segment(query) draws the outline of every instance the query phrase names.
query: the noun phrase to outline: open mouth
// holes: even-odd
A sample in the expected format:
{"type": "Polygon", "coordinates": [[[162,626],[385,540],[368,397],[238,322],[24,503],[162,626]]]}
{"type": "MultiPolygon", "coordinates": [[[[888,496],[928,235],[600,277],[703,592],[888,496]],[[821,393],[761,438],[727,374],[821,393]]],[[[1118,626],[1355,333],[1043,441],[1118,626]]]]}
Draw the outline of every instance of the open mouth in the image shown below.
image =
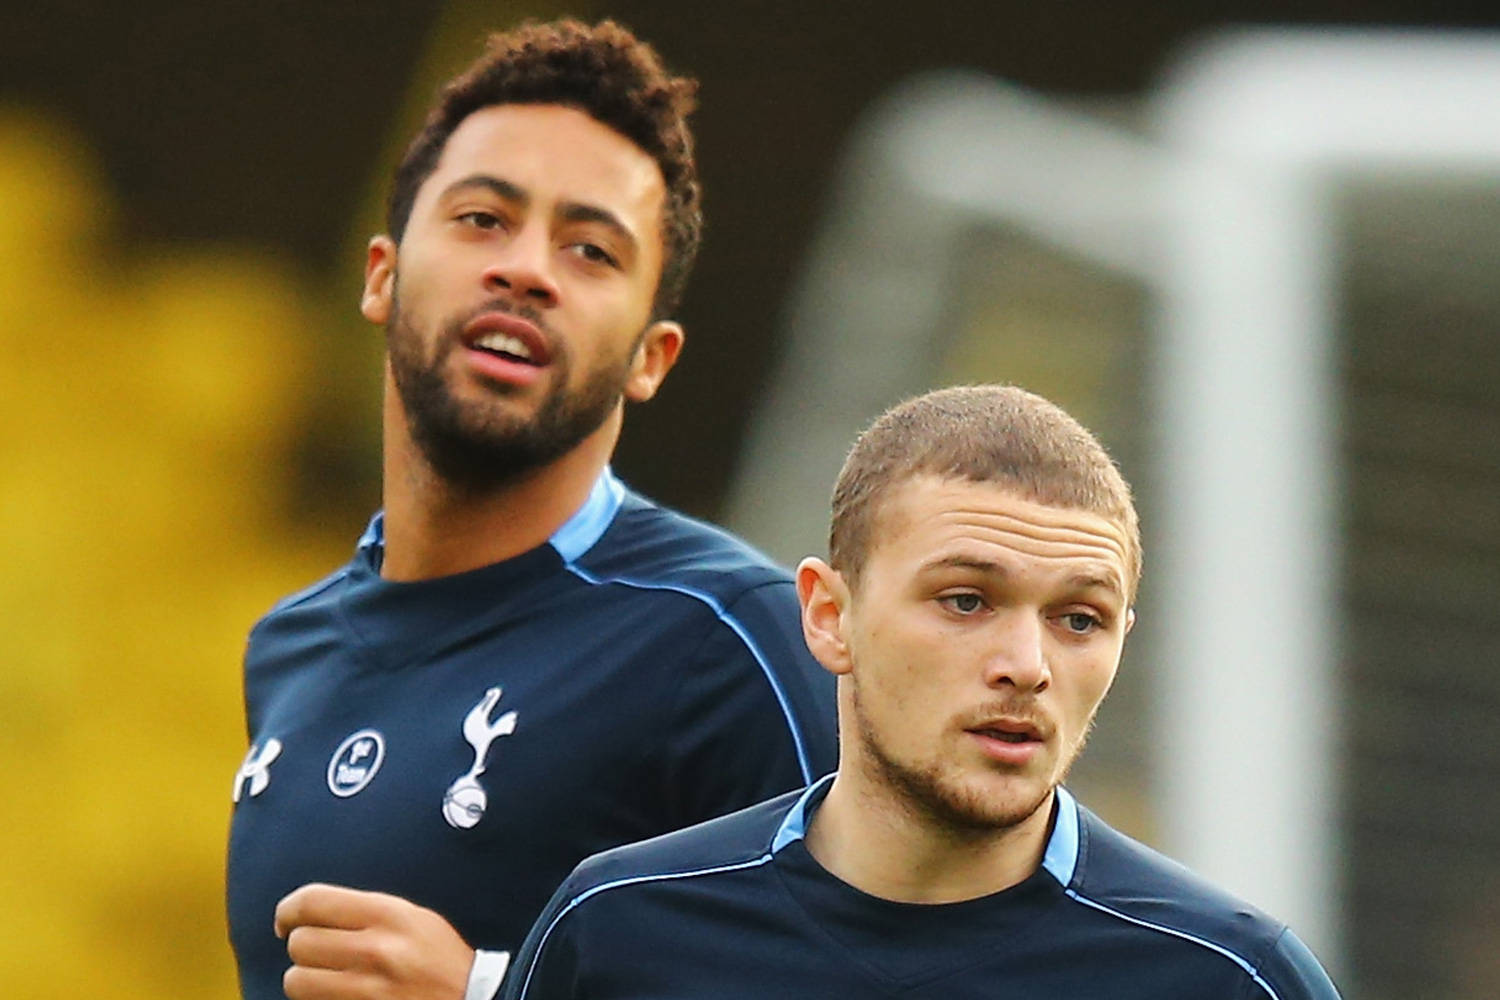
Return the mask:
{"type": "Polygon", "coordinates": [[[480,337],[471,343],[471,348],[511,361],[535,366],[541,364],[534,357],[531,347],[521,338],[507,333],[493,332],[480,337]]]}
{"type": "Polygon", "coordinates": [[[478,353],[510,363],[537,368],[546,366],[552,362],[552,351],[547,337],[535,323],[511,312],[498,309],[491,309],[474,317],[466,326],[462,335],[464,346],[478,353]]]}

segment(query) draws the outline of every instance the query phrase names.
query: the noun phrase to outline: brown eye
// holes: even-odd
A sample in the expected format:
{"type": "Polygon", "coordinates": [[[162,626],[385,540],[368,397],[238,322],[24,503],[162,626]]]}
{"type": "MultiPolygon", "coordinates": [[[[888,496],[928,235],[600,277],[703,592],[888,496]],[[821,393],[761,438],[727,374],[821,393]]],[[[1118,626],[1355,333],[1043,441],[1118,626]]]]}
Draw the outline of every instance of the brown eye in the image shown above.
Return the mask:
{"type": "Polygon", "coordinates": [[[463,213],[456,217],[458,221],[463,222],[476,228],[488,230],[500,228],[502,224],[500,218],[491,213],[477,210],[463,213]]]}
{"type": "Polygon", "coordinates": [[[616,259],[607,251],[597,245],[589,243],[577,243],[572,245],[570,249],[579,256],[593,263],[601,264],[612,267],[619,267],[616,259]]]}

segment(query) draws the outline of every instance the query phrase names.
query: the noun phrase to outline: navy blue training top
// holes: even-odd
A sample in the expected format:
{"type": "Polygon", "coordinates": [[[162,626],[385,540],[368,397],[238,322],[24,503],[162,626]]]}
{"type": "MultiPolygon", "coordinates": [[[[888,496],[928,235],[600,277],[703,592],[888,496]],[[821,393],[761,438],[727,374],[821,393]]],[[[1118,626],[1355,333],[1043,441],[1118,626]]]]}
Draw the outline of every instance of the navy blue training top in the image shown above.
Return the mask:
{"type": "Polygon", "coordinates": [[[652,504],[627,490],[606,470],[583,508],[544,546],[500,563],[432,581],[390,582],[378,575],[383,549],[378,515],[349,565],[313,587],[281,602],[251,631],[244,667],[250,748],[235,780],[227,881],[229,924],[244,996],[250,1000],[278,999],[289,959],[272,929],[274,905],[285,893],[312,880],[398,894],[443,914],[475,948],[512,952],[566,874],[588,854],[692,824],[807,783],[836,765],[833,680],[810,656],[802,639],[794,588],[785,573],[731,535],[652,504]]]}
{"type": "Polygon", "coordinates": [[[504,981],[503,1000],[697,1000],[894,997],[951,1000],[1337,1000],[1338,992],[1310,952],[1285,926],[1215,888],[1182,867],[1112,829],[1060,789],[1043,865],[1027,880],[998,893],[952,904],[905,904],[870,896],[838,880],[815,861],[802,843],[807,821],[831,780],[727,817],[589,859],[564,883],[532,930],[504,981]]]}

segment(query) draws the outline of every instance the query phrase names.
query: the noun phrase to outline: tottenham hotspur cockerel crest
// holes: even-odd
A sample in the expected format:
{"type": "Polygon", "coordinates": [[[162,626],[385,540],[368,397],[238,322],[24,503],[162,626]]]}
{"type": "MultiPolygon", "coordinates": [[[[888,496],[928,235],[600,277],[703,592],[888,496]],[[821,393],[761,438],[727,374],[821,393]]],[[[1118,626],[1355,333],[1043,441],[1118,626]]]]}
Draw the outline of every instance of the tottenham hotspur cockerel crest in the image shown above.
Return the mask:
{"type": "Polygon", "coordinates": [[[487,805],[487,794],[477,779],[486,769],[486,761],[491,744],[499,737],[509,735],[515,731],[517,715],[516,711],[508,711],[491,723],[490,715],[503,694],[499,686],[490,688],[465,717],[462,727],[463,736],[474,750],[474,762],[468,772],[454,780],[444,794],[442,808],[444,817],[451,826],[461,829],[472,828],[481,820],[487,805]]]}

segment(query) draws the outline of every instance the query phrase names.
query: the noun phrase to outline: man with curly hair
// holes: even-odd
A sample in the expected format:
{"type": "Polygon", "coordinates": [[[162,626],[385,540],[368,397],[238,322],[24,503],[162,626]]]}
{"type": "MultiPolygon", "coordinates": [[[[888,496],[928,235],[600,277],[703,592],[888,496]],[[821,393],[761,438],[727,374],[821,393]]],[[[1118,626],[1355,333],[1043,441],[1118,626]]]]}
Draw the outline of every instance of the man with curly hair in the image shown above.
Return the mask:
{"type": "Polygon", "coordinates": [[[697,822],[806,783],[834,766],[833,688],[803,644],[791,578],[735,538],[655,505],[624,487],[608,469],[627,401],[649,400],[677,359],[685,334],[672,318],[700,239],[700,194],[687,123],[696,85],[667,73],[656,53],[617,24],[559,21],[491,36],[484,56],[446,86],[395,174],[386,233],[369,242],[361,313],[386,329],[383,504],[345,568],[277,605],[252,629],[244,669],[250,749],[236,776],[227,878],[230,930],[246,1000],[378,997],[477,999],[493,996],[512,951],[570,868],[590,853],[697,822]]]}

